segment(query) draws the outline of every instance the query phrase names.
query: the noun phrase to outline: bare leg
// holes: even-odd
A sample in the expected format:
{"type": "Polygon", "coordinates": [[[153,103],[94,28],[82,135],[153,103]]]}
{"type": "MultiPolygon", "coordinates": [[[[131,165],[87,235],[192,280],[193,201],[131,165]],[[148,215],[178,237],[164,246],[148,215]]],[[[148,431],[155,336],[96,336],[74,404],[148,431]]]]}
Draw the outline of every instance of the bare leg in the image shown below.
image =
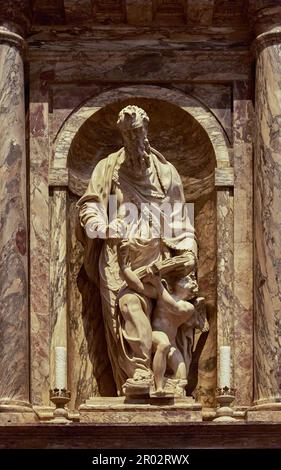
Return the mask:
{"type": "Polygon", "coordinates": [[[167,361],[167,356],[171,346],[168,336],[165,333],[157,331],[153,331],[152,335],[153,341],[153,346],[156,347],[155,353],[153,361],[153,369],[156,388],[156,392],[163,392],[163,386],[164,376],[166,371],[167,361]]]}
{"type": "Polygon", "coordinates": [[[169,367],[173,370],[174,374],[174,378],[179,379],[186,380],[187,378],[187,372],[185,363],[182,355],[178,349],[172,346],[168,355],[168,361],[169,367]]]}

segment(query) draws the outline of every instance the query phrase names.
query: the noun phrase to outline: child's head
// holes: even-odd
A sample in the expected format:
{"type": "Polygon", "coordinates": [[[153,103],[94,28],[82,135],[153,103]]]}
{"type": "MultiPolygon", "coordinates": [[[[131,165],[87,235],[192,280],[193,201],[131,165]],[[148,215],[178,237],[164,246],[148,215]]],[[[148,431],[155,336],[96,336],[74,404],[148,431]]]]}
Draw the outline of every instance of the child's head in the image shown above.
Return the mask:
{"type": "Polygon", "coordinates": [[[182,299],[183,300],[187,300],[192,299],[197,296],[198,292],[198,285],[195,272],[193,271],[187,275],[171,280],[172,282],[167,281],[169,282],[168,283],[171,288],[172,292],[182,299]]]}

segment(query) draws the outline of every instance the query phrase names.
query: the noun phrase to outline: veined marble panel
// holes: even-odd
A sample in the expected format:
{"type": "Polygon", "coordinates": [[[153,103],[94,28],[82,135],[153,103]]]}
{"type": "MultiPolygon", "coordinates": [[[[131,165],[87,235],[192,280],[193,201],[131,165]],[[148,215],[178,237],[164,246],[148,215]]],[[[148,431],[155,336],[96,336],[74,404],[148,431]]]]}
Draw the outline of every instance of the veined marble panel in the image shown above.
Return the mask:
{"type": "Polygon", "coordinates": [[[36,405],[48,404],[49,400],[50,379],[49,375],[50,351],[50,268],[49,262],[50,258],[49,201],[48,173],[49,165],[49,138],[48,115],[48,102],[41,96],[42,102],[33,101],[34,94],[38,91],[33,91],[31,86],[30,119],[30,244],[31,248],[30,253],[30,337],[31,359],[31,387],[32,403],[36,405]]]}
{"type": "MultiPolygon", "coordinates": [[[[63,347],[67,347],[67,294],[68,290],[67,281],[67,214],[66,209],[67,189],[62,187],[60,188],[53,188],[51,196],[51,218],[50,222],[51,232],[51,236],[50,240],[51,250],[50,283],[51,305],[51,349],[50,354],[51,372],[50,383],[52,389],[55,385],[54,381],[55,375],[55,347],[59,346],[63,347]]],[[[69,358],[68,356],[68,366],[69,364],[69,358]]]]}
{"type": "MultiPolygon", "coordinates": [[[[233,238],[234,234],[233,229],[233,188],[223,188],[217,190],[217,341],[218,355],[220,346],[227,345],[231,347],[231,363],[233,364],[234,343],[233,342],[233,289],[233,238]]],[[[232,378],[233,381],[233,373],[232,378]]]]}
{"type": "Polygon", "coordinates": [[[234,84],[233,98],[234,102],[233,112],[234,140],[234,172],[235,176],[234,197],[234,295],[233,299],[234,331],[234,355],[233,359],[234,383],[236,390],[236,405],[251,405],[253,397],[253,171],[252,167],[253,161],[252,131],[253,121],[253,114],[250,85],[248,82],[239,82],[234,84]]]}
{"type": "Polygon", "coordinates": [[[194,369],[197,361],[198,369],[198,382],[196,386],[195,393],[196,398],[203,406],[210,407],[215,406],[215,393],[217,378],[216,362],[217,350],[217,320],[216,297],[216,272],[217,268],[216,249],[216,202],[215,191],[211,195],[201,198],[195,205],[195,226],[199,252],[198,267],[198,277],[200,294],[206,298],[207,316],[209,322],[210,328],[208,333],[198,333],[195,339],[196,343],[195,350],[193,355],[195,364],[191,364],[194,369]]]}

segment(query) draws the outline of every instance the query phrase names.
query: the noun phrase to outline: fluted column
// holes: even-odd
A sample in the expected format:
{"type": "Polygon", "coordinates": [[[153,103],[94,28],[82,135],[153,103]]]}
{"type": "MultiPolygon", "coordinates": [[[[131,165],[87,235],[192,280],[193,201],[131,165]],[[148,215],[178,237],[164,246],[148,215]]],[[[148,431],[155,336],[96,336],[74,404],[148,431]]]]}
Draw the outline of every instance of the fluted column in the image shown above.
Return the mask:
{"type": "Polygon", "coordinates": [[[255,236],[254,267],[255,290],[254,351],[254,394],[255,404],[263,408],[281,408],[281,233],[281,1],[277,0],[273,2],[258,0],[255,5],[254,17],[257,35],[255,43],[256,53],[256,96],[255,100],[256,116],[256,124],[254,170],[254,215],[255,223],[254,232],[255,236]]]}
{"type": "Polygon", "coordinates": [[[23,54],[24,42],[21,28],[25,23],[24,9],[28,6],[27,2],[17,0],[12,2],[4,2],[0,6],[0,154],[0,208],[1,212],[0,223],[0,411],[30,411],[29,396],[29,342],[28,307],[28,251],[26,153],[23,54]]]}

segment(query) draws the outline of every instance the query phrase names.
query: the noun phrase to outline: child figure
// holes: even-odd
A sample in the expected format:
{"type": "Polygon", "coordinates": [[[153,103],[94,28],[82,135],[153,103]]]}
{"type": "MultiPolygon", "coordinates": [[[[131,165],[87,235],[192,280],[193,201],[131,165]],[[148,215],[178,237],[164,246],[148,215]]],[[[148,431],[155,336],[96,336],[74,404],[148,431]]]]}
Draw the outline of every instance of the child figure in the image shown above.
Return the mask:
{"type": "Polygon", "coordinates": [[[173,373],[173,378],[178,379],[185,385],[187,384],[187,375],[188,373],[183,355],[177,346],[176,339],[179,327],[183,325],[191,330],[197,328],[203,331],[208,331],[208,324],[205,316],[204,297],[196,297],[198,293],[198,286],[194,271],[189,274],[180,278],[176,278],[173,284],[172,294],[164,285],[165,282],[154,276],[150,278],[150,282],[156,287],[158,293],[157,302],[152,317],[152,331],[153,349],[155,352],[152,366],[154,374],[156,389],[156,394],[160,395],[164,393],[164,378],[167,366],[167,364],[173,373]],[[193,300],[192,304],[189,300],[193,300]]]}
{"type": "Polygon", "coordinates": [[[142,252],[142,258],[147,252],[153,260],[151,253],[157,252],[151,242],[146,245],[134,239],[132,240],[124,240],[119,243],[117,249],[118,261],[125,280],[130,289],[139,295],[143,295],[154,301],[151,305],[152,352],[155,352],[152,367],[154,375],[157,395],[163,394],[164,376],[168,365],[173,372],[173,378],[186,382],[187,370],[184,358],[176,343],[176,339],[179,327],[184,324],[191,332],[193,328],[203,329],[204,323],[203,314],[200,318],[200,307],[204,302],[203,298],[196,298],[199,290],[194,272],[195,262],[193,256],[184,256],[184,263],[177,266],[174,261],[177,257],[165,260],[157,266],[157,259],[155,259],[140,271],[138,263],[138,251],[142,252]],[[167,282],[161,279],[161,269],[166,273],[165,277],[173,279],[169,283],[173,288],[170,294],[167,282]],[[187,301],[193,299],[193,303],[187,301]]]}

